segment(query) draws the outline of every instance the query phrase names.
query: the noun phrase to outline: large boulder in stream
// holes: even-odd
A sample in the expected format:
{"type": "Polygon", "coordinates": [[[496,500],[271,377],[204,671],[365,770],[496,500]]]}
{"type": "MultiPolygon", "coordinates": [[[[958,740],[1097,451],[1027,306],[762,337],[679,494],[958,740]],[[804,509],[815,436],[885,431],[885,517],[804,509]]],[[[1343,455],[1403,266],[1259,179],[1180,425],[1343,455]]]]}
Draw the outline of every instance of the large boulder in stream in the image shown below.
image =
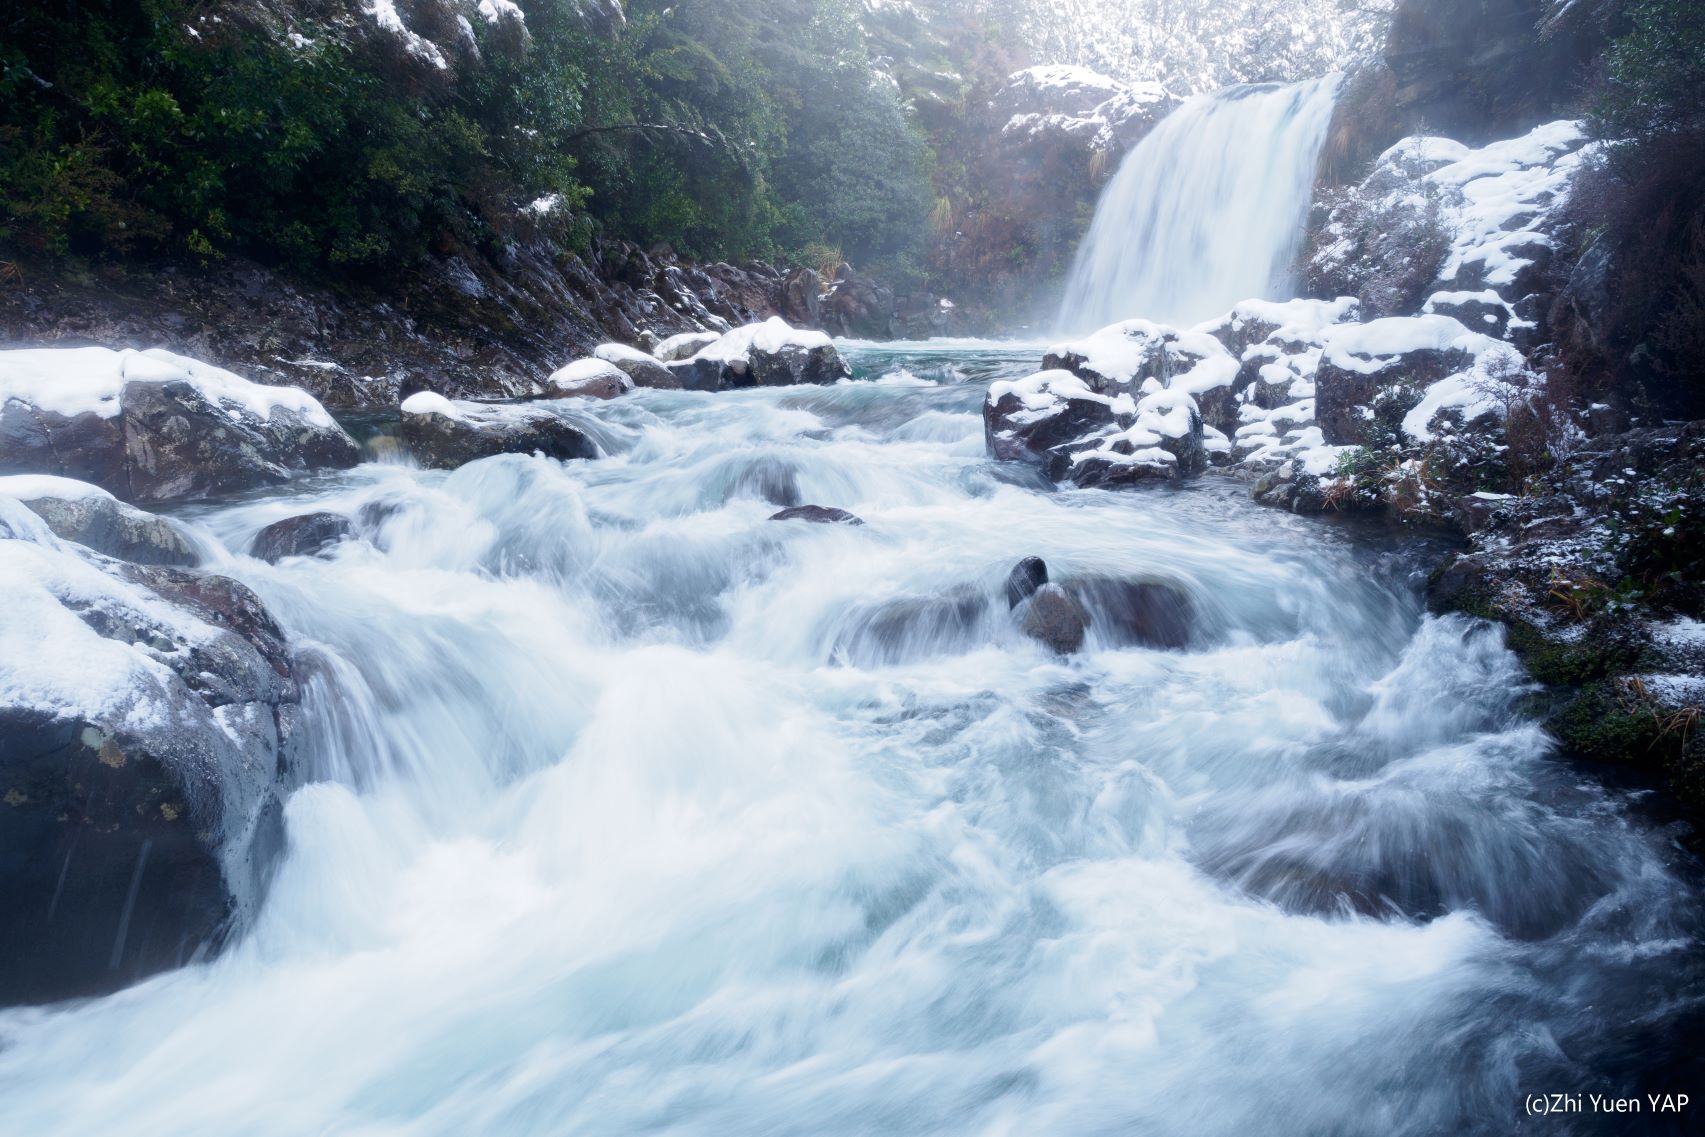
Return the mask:
{"type": "Polygon", "coordinates": [[[7,580],[7,601],[0,608],[0,1005],[41,1002],[102,993],[205,954],[258,903],[283,838],[279,781],[289,764],[300,695],[284,635],[254,594],[234,580],[189,570],[128,564],[63,541],[14,499],[0,498],[0,578],[7,580]]]}
{"type": "Polygon", "coordinates": [[[596,444],[568,420],[547,407],[490,405],[451,401],[439,395],[423,392],[410,397],[401,406],[401,437],[411,454],[425,467],[450,470],[478,460],[502,454],[540,454],[557,460],[592,459],[600,456],[596,444]]]}
{"type": "Polygon", "coordinates": [[[712,391],[758,386],[824,385],[851,378],[853,373],[826,333],[795,329],[777,317],[763,323],[748,325],[726,333],[687,358],[668,364],[683,386],[689,390],[712,391]]]}
{"type": "Polygon", "coordinates": [[[0,474],[50,474],[92,482],[127,502],[148,503],[208,497],[282,483],[307,470],[356,466],[361,450],[312,396],[296,388],[263,386],[204,363],[163,351],[121,351],[93,348],[0,351],[0,474]]]}

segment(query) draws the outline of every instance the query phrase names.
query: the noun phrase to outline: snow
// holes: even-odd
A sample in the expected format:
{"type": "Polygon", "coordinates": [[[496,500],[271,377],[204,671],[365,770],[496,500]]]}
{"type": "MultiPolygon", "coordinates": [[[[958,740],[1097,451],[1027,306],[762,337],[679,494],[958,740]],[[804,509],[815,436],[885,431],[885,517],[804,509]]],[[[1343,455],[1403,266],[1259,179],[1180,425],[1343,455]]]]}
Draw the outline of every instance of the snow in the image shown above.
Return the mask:
{"type": "Polygon", "coordinates": [[[620,343],[607,343],[598,346],[593,353],[593,358],[615,364],[624,363],[649,363],[661,366],[661,361],[654,356],[643,351],[620,343]]]}
{"type": "Polygon", "coordinates": [[[1081,357],[1085,368],[1115,384],[1131,385],[1144,370],[1159,362],[1171,375],[1170,386],[1196,395],[1233,382],[1240,366],[1219,341],[1202,330],[1181,331],[1146,320],[1134,319],[1111,325],[1082,340],[1051,348],[1050,355],[1081,357]]]}
{"type": "Polygon", "coordinates": [[[693,358],[725,364],[749,360],[754,353],[769,355],[778,354],[788,349],[815,350],[832,346],[832,338],[823,332],[796,329],[779,317],[772,317],[766,321],[733,329],[699,350],[693,358]]]}
{"type": "Polygon", "coordinates": [[[75,479],[49,475],[15,475],[0,477],[0,496],[13,498],[24,502],[48,499],[75,501],[97,499],[114,500],[112,494],[98,486],[75,479]]]}
{"type": "Polygon", "coordinates": [[[1448,316],[1433,314],[1416,317],[1392,317],[1361,324],[1343,324],[1326,329],[1320,336],[1327,361],[1339,368],[1364,374],[1375,374],[1400,355],[1426,350],[1441,351],[1459,350],[1478,356],[1490,351],[1508,350],[1502,342],[1469,330],[1457,320],[1448,316]]]}
{"type": "Polygon", "coordinates": [[[398,12],[395,0],[373,0],[363,11],[373,18],[378,26],[398,39],[408,52],[439,70],[448,70],[448,62],[438,46],[409,29],[398,12]]]}
{"type": "Polygon", "coordinates": [[[1494,348],[1478,357],[1470,369],[1440,380],[1428,388],[1421,402],[1406,415],[1403,424],[1404,433],[1419,442],[1432,441],[1430,423],[1439,411],[1449,408],[1459,409],[1467,420],[1485,414],[1502,412],[1519,392],[1504,379],[1505,374],[1523,374],[1525,370],[1521,357],[1514,350],[1494,342],[1494,348]]]}
{"type": "Polygon", "coordinates": [[[523,12],[512,0],[479,0],[478,11],[488,24],[496,25],[506,21],[511,21],[524,25],[525,19],[523,12]]]}
{"type": "Polygon", "coordinates": [[[1360,305],[1354,297],[1345,297],[1334,300],[1294,299],[1289,301],[1247,300],[1238,304],[1226,315],[1198,325],[1191,331],[1207,335],[1223,328],[1235,332],[1250,323],[1271,326],[1277,329],[1267,337],[1268,341],[1293,342],[1317,340],[1328,327],[1355,319],[1360,305]]]}
{"type": "Polygon", "coordinates": [[[1137,405],[1137,427],[1165,438],[1180,439],[1192,433],[1193,423],[1199,419],[1199,412],[1194,399],[1185,390],[1174,388],[1154,392],[1144,397],[1137,405]]]}
{"type": "Polygon", "coordinates": [[[447,398],[439,394],[424,391],[412,395],[402,403],[400,409],[403,414],[422,415],[438,414],[451,419],[458,419],[462,417],[454,404],[447,398]]]}
{"type": "Polygon", "coordinates": [[[661,360],[673,360],[687,358],[720,339],[720,334],[707,332],[691,332],[674,335],[664,340],[658,345],[655,354],[661,360]]]}
{"type": "Polygon", "coordinates": [[[542,196],[522,207],[520,213],[535,220],[542,220],[551,216],[558,212],[562,204],[562,195],[555,193],[551,193],[542,196]]]}
{"type": "Polygon", "coordinates": [[[217,630],[192,619],[147,590],[105,574],[70,545],[58,540],[24,506],[0,497],[0,532],[9,531],[21,539],[0,541],[0,579],[6,580],[7,602],[0,606],[0,704],[96,721],[108,730],[139,730],[165,725],[168,689],[178,681],[171,669],[149,655],[142,636],[133,644],[100,636],[78,613],[113,614],[121,624],[159,631],[172,641],[194,645],[214,639],[217,630]]]}
{"type": "Polygon", "coordinates": [[[559,388],[576,388],[587,383],[603,380],[615,382],[622,389],[631,388],[633,384],[628,375],[606,359],[589,358],[575,361],[559,369],[548,377],[547,386],[559,388]]]}
{"type": "Polygon", "coordinates": [[[987,398],[990,403],[995,403],[1010,395],[1017,395],[1027,410],[1048,410],[1063,398],[1083,398],[1105,402],[1109,401],[1095,394],[1075,373],[1063,370],[1051,370],[1038,373],[1021,380],[991,383],[987,398]]]}
{"type": "Polygon", "coordinates": [[[88,413],[111,419],[121,412],[121,393],[128,382],[188,382],[237,420],[246,414],[267,421],[275,409],[283,408],[320,427],[334,427],[332,418],[315,398],[298,388],[260,385],[209,364],[159,349],[142,351],[90,347],[66,349],[53,348],[0,351],[0,402],[14,399],[65,417],[88,413]]]}

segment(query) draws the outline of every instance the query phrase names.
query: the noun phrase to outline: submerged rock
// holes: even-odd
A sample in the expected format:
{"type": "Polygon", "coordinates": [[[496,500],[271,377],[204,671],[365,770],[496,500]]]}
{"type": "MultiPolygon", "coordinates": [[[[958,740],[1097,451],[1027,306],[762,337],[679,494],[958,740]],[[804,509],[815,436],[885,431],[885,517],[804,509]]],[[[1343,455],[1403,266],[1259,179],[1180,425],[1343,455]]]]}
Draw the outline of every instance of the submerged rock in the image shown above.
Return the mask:
{"type": "Polygon", "coordinates": [[[148,503],[207,497],[281,483],[306,470],[354,467],[361,460],[359,447],[309,394],[294,388],[263,386],[198,361],[162,351],[142,352],[83,348],[0,351],[0,473],[52,474],[92,482],[125,501],[148,503]]]}
{"type": "Polygon", "coordinates": [[[1020,621],[1020,626],[1024,634],[1062,655],[1072,655],[1083,648],[1088,628],[1088,617],[1076,598],[1058,584],[1048,584],[1041,587],[1029,600],[1020,621]]]}
{"type": "Polygon", "coordinates": [[[349,519],[341,515],[327,512],[318,512],[282,520],[262,529],[251,544],[251,555],[273,564],[287,557],[308,557],[315,556],[351,536],[354,529],[349,519]]]}
{"type": "Polygon", "coordinates": [[[188,536],[174,522],[121,503],[106,491],[89,483],[46,475],[19,475],[0,478],[0,496],[15,497],[40,517],[55,535],[115,558],[138,564],[191,568],[201,560],[188,536]]]}
{"type": "Polygon", "coordinates": [[[803,505],[782,510],[769,518],[770,521],[801,521],[820,524],[842,524],[861,527],[865,522],[860,518],[842,509],[809,505],[803,505]]]}
{"type": "Polygon", "coordinates": [[[186,570],[121,564],[60,541],[23,507],[0,500],[0,572],[9,584],[0,622],[0,1004],[31,1003],[102,993],[205,954],[260,900],[271,863],[283,845],[278,781],[289,762],[300,697],[284,635],[254,594],[234,580],[186,570]]]}
{"type": "Polygon", "coordinates": [[[1179,650],[1189,645],[1194,629],[1194,605],[1188,593],[1176,585],[1158,580],[1133,580],[1102,576],[1075,577],[1063,584],[1088,615],[1090,625],[1100,641],[1111,647],[1138,646],[1166,650],[1179,650]]]}
{"type": "Polygon", "coordinates": [[[430,468],[451,469],[485,458],[508,453],[537,453],[559,460],[599,458],[597,446],[573,424],[547,408],[522,406],[490,406],[449,400],[427,392],[411,396],[402,406],[401,438],[418,462],[430,468]]]}

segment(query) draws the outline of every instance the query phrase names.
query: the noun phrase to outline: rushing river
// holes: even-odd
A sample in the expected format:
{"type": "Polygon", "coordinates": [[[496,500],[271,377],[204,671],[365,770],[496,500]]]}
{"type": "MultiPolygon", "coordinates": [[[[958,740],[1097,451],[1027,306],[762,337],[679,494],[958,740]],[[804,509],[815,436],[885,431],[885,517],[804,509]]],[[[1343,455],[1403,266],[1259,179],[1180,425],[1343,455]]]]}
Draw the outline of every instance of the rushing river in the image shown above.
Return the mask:
{"type": "MultiPolygon", "coordinates": [[[[233,573],[259,590],[297,642],[307,679],[307,737],[287,811],[289,848],[254,927],[220,958],[84,1005],[0,1014],[0,1128],[23,1137],[686,1135],[1319,1135],[1509,1133],[1531,1092],[1675,1091],[1699,994],[1698,905],[1666,836],[1563,762],[1521,706],[1530,686],[1494,628],[1423,615],[1419,556],[1388,539],[1252,507],[1241,487],[1211,478],[1185,492],[1057,492],[985,459],[980,408],[985,380],[1034,370],[1036,351],[956,345],[853,352],[869,383],[711,395],[653,391],[564,413],[595,417],[606,460],[565,464],[516,455],[437,474],[391,460],[190,515],[233,573]],[[1015,630],[1002,587],[1009,569],[1033,554],[1056,572],[1173,581],[1193,599],[1190,645],[1168,653],[1092,638],[1082,656],[1061,660],[1015,630]],[[327,558],[267,566],[238,554],[265,524],[315,508],[350,514],[368,535],[327,558]],[[780,506],[805,502],[852,510],[863,527],[768,522],[780,506]]],[[[1599,1132],[1605,1120],[1548,1118],[1543,1133],[1599,1132]]]]}

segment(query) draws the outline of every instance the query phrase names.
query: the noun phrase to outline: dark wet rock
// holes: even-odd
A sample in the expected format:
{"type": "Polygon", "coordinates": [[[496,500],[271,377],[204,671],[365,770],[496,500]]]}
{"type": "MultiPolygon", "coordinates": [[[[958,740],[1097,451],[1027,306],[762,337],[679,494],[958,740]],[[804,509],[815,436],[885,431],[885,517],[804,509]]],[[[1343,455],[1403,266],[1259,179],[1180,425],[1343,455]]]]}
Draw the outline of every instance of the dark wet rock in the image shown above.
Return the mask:
{"type": "Polygon", "coordinates": [[[987,621],[991,608],[989,597],[974,587],[964,584],[941,596],[906,599],[889,603],[855,615],[833,646],[834,655],[843,656],[855,666],[883,666],[968,651],[987,638],[987,621]]]}
{"type": "Polygon", "coordinates": [[[1037,557],[1028,557],[1017,564],[1006,579],[1005,591],[1010,609],[1015,609],[1050,581],[1046,562],[1037,557]]]}
{"type": "Polygon", "coordinates": [[[830,287],[822,299],[818,324],[832,335],[875,340],[893,339],[896,326],[896,297],[893,289],[879,281],[849,271],[841,275],[830,287]]]}
{"type": "Polygon", "coordinates": [[[1100,642],[1113,647],[1137,646],[1167,650],[1178,650],[1189,646],[1195,630],[1195,606],[1188,592],[1174,584],[1156,580],[1133,580],[1102,576],[1084,576],[1065,581],[1064,586],[1088,616],[1090,627],[1100,642]]]}
{"type": "Polygon", "coordinates": [[[1587,84],[1592,63],[1607,41],[1606,14],[1620,10],[1614,5],[1548,4],[1546,0],[1400,0],[1394,10],[1383,62],[1395,79],[1394,101],[1408,124],[1476,144],[1510,136],[1577,106],[1581,88],[1587,84]]]}
{"type": "Polygon", "coordinates": [[[252,555],[271,564],[288,557],[308,557],[315,556],[351,536],[354,529],[349,519],[339,514],[323,511],[286,519],[268,526],[257,535],[251,546],[252,555]]]}
{"type": "MultiPolygon", "coordinates": [[[[65,496],[19,492],[19,497],[57,536],[118,559],[146,565],[192,567],[201,560],[188,536],[174,522],[121,503],[107,494],[83,483],[66,482],[65,496]]],[[[9,492],[5,479],[0,479],[0,493],[9,492]]],[[[49,479],[26,479],[45,484],[49,479]]]]}
{"type": "MultiPolygon", "coordinates": [[[[30,1003],[103,993],[213,951],[258,904],[283,840],[279,779],[288,775],[298,713],[298,687],[285,637],[255,595],[235,580],[179,569],[126,565],[47,545],[15,520],[3,528],[36,551],[12,556],[10,604],[73,614],[58,651],[97,650],[132,663],[79,674],[74,694],[32,700],[32,686],[0,685],[0,778],[0,1004],[30,1003]]],[[[27,665],[8,652],[0,671],[27,665]]]]}
{"type": "Polygon", "coordinates": [[[425,393],[412,398],[403,405],[400,437],[418,462],[430,468],[453,469],[477,460],[503,454],[539,454],[559,460],[599,458],[598,448],[581,430],[553,411],[539,407],[503,407],[451,402],[425,393]]]}
{"type": "Polygon", "coordinates": [[[821,279],[816,271],[808,268],[797,268],[787,275],[782,284],[780,315],[792,325],[804,327],[814,327],[819,325],[821,318],[821,279]]]}
{"type": "Polygon", "coordinates": [[[1024,634],[1062,655],[1072,655],[1083,648],[1090,619],[1076,598],[1059,584],[1048,584],[1040,588],[1026,604],[1019,624],[1024,634]]]}
{"type": "Polygon", "coordinates": [[[844,510],[814,505],[804,505],[783,510],[770,517],[769,521],[800,521],[822,524],[842,524],[856,526],[863,526],[863,520],[844,510]]]}

